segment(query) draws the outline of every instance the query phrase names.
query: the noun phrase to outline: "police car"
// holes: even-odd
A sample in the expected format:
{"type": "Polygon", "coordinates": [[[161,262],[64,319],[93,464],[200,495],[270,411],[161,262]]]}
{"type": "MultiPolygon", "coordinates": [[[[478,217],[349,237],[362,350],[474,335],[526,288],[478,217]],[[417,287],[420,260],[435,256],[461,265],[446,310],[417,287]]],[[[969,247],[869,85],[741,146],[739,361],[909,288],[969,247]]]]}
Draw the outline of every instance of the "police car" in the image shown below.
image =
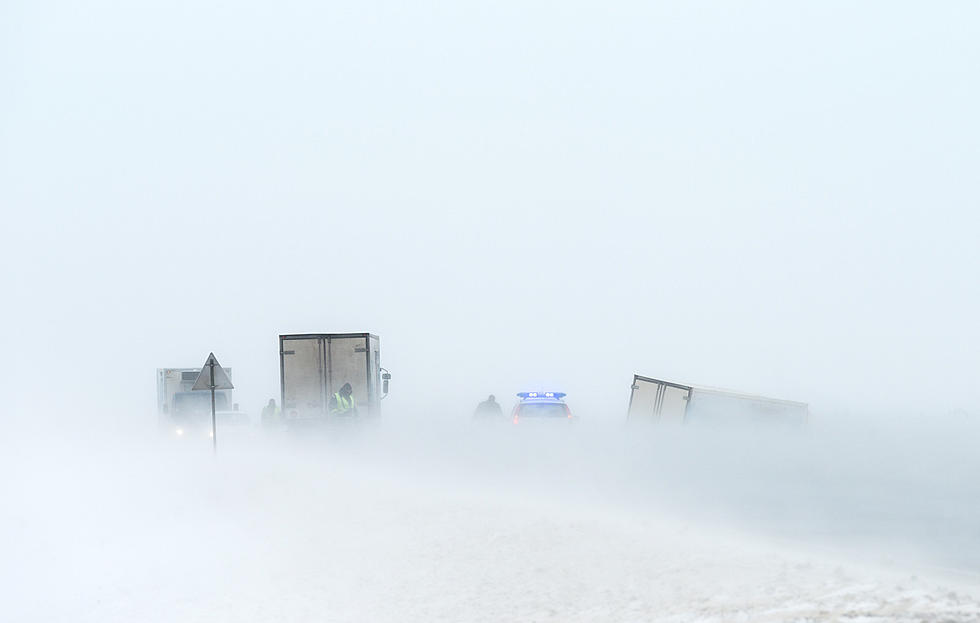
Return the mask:
{"type": "Polygon", "coordinates": [[[521,392],[516,395],[522,400],[514,408],[512,412],[512,420],[514,425],[526,420],[543,421],[572,421],[574,418],[568,406],[563,399],[567,393],[559,392],[521,392]]]}

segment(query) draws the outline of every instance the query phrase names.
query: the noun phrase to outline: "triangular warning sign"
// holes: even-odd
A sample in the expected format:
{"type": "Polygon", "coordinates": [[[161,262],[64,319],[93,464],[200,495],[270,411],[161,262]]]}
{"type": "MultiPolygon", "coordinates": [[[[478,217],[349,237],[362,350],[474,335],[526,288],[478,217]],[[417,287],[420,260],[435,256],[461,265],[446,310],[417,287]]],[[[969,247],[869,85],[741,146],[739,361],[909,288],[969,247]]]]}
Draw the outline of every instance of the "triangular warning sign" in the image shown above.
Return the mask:
{"type": "Polygon", "coordinates": [[[221,390],[234,388],[227,374],[218,362],[213,353],[211,352],[191,390],[207,390],[212,389],[221,390]]]}

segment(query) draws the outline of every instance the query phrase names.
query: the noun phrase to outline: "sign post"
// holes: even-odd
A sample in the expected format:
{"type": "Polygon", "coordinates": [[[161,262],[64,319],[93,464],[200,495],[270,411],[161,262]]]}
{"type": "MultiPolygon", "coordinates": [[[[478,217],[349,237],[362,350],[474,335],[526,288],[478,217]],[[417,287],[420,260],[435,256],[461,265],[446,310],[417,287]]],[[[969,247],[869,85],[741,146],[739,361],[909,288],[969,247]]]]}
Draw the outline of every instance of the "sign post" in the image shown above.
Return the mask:
{"type": "Polygon", "coordinates": [[[215,390],[234,389],[229,377],[225,371],[220,365],[212,351],[201,370],[192,390],[210,390],[211,394],[211,434],[213,445],[213,450],[216,455],[216,427],[215,390]]]}

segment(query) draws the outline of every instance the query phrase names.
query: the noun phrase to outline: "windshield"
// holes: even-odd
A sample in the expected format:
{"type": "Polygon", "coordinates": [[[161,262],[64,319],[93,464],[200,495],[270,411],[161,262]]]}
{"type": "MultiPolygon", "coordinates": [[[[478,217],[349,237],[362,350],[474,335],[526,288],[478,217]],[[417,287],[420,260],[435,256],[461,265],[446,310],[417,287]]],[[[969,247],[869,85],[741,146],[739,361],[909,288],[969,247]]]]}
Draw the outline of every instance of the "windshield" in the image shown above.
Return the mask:
{"type": "MultiPolygon", "coordinates": [[[[209,391],[193,391],[191,392],[183,392],[174,394],[174,413],[178,415],[201,413],[206,413],[210,414],[211,408],[211,395],[209,391]]],[[[216,392],[215,397],[215,406],[217,411],[228,410],[228,404],[227,396],[216,392]]]]}
{"type": "Polygon", "coordinates": [[[529,403],[520,404],[519,417],[568,417],[569,413],[565,404],[559,403],[541,403],[539,404],[529,403]]]}

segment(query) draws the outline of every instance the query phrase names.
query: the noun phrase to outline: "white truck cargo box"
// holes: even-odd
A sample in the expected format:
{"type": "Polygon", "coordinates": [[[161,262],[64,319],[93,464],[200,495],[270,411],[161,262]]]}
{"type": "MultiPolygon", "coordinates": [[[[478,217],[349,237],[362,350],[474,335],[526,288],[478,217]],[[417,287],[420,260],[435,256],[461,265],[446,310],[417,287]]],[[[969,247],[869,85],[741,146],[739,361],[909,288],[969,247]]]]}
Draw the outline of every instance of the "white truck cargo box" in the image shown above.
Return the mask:
{"type": "Polygon", "coordinates": [[[682,423],[727,424],[753,424],[787,426],[801,426],[806,424],[808,417],[808,405],[804,403],[778,399],[701,386],[683,384],[634,375],[628,414],[629,420],[682,423]]]}
{"type": "Polygon", "coordinates": [[[379,337],[369,333],[347,333],[343,334],[300,334],[279,336],[282,414],[287,421],[322,419],[327,416],[330,398],[346,384],[351,385],[358,414],[370,416],[379,414],[381,397],[387,392],[389,374],[381,375],[379,337]]]}

